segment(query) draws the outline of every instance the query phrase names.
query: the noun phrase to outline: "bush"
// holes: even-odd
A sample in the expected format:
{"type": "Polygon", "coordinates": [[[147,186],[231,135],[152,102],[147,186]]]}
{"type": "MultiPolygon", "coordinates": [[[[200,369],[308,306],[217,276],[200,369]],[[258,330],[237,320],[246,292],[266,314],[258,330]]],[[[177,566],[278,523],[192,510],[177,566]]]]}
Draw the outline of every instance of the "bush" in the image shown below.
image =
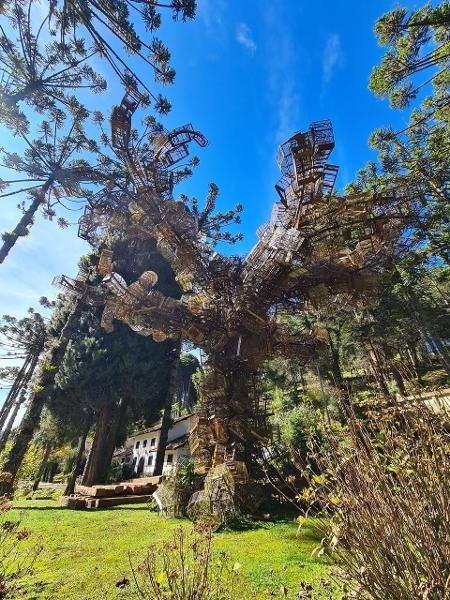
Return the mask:
{"type": "Polygon", "coordinates": [[[133,574],[139,598],[153,600],[230,600],[234,597],[230,590],[233,576],[237,573],[237,565],[231,568],[228,554],[221,552],[216,560],[213,556],[212,549],[213,537],[210,529],[203,528],[188,530],[182,527],[178,527],[173,532],[172,539],[150,549],[144,561],[137,569],[133,569],[133,574]]]}
{"type": "Polygon", "coordinates": [[[35,560],[42,550],[40,546],[28,547],[26,542],[30,535],[29,531],[21,527],[20,521],[14,521],[8,520],[8,513],[10,506],[4,496],[0,496],[0,599],[14,598],[20,587],[20,580],[27,575],[31,574],[35,560]]]}
{"type": "Polygon", "coordinates": [[[122,481],[123,477],[123,471],[121,462],[119,458],[114,457],[111,462],[108,472],[107,479],[108,483],[117,483],[122,481]]]}
{"type": "Polygon", "coordinates": [[[329,519],[323,520],[324,547],[319,551],[330,550],[338,560],[342,569],[337,576],[356,597],[368,597],[374,600],[401,600],[416,598],[439,600],[450,597],[450,439],[448,414],[434,414],[421,405],[400,406],[372,413],[365,424],[350,413],[347,429],[336,432],[329,431],[327,435],[327,450],[316,449],[313,453],[315,462],[322,467],[322,475],[312,475],[308,494],[315,503],[320,502],[327,517],[332,513],[331,526],[329,519]]]}
{"type": "Polygon", "coordinates": [[[18,474],[18,479],[26,481],[33,481],[37,477],[42,460],[42,449],[36,446],[36,445],[33,441],[29,446],[21,465],[18,474]]]}

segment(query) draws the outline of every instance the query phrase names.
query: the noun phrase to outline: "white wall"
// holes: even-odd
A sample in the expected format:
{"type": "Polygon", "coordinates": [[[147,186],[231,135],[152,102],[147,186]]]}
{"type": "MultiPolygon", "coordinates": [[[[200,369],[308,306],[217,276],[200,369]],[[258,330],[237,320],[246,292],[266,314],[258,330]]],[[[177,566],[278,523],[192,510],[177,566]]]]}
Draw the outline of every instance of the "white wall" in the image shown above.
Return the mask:
{"type": "MultiPolygon", "coordinates": [[[[133,451],[134,472],[137,473],[141,458],[144,458],[144,468],[142,474],[149,476],[153,474],[160,434],[160,430],[133,436],[127,440],[127,445],[132,445],[133,451]],[[138,441],[139,447],[135,448],[138,441]],[[152,440],[154,440],[154,445],[151,444],[152,440]]],[[[190,456],[188,441],[185,446],[172,450],[167,450],[164,459],[163,474],[169,472],[181,458],[186,458],[190,456]],[[167,459],[169,455],[173,455],[172,463],[167,463],[167,459]]],[[[172,441],[188,434],[193,425],[193,417],[189,417],[178,422],[169,430],[168,438],[168,442],[172,441]]]]}

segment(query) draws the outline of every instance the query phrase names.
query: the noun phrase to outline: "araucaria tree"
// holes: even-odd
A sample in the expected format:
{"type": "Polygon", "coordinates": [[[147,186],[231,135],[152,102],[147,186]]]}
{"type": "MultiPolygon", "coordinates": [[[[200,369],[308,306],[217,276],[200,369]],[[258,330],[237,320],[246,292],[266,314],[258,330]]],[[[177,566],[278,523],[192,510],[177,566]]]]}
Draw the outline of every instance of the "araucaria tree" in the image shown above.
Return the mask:
{"type": "Polygon", "coordinates": [[[0,412],[0,451],[4,449],[9,437],[20,408],[26,400],[29,389],[30,382],[37,366],[39,358],[43,351],[47,336],[47,328],[43,317],[32,309],[28,309],[29,316],[19,319],[5,314],[0,323],[0,346],[4,354],[2,358],[13,360],[23,360],[21,367],[5,368],[1,370],[3,376],[12,381],[10,388],[0,412]]]}
{"type": "MultiPolygon", "coordinates": [[[[19,197],[18,209],[24,214],[12,230],[4,233],[0,256],[1,263],[19,238],[27,235],[40,208],[50,220],[56,215],[58,206],[73,201],[79,204],[85,201],[89,192],[81,188],[83,184],[105,179],[104,167],[99,169],[96,157],[97,145],[85,135],[84,123],[95,106],[85,107],[80,100],[86,98],[89,105],[93,95],[106,90],[106,79],[95,70],[99,60],[105,60],[109,73],[126,87],[139,85],[142,90],[141,101],[147,104],[152,103],[156,113],[168,114],[171,103],[163,96],[152,92],[148,81],[143,81],[117,47],[119,42],[126,52],[152,71],[157,84],[171,84],[176,73],[170,65],[170,51],[154,34],[161,24],[161,11],[169,11],[174,20],[194,19],[196,6],[195,0],[172,1],[167,3],[113,2],[43,2],[38,8],[34,0],[14,0],[2,9],[7,18],[0,25],[0,122],[10,128],[12,136],[21,136],[20,150],[11,153],[9,143],[2,147],[0,165],[10,172],[0,182],[2,197],[19,197]],[[147,30],[144,41],[136,31],[136,18],[147,30]]],[[[62,216],[57,221],[61,227],[67,226],[66,220],[62,216]]]]}
{"type": "MultiPolygon", "coordinates": [[[[3,176],[0,186],[3,197],[19,197],[18,209],[23,215],[12,230],[3,234],[3,244],[0,250],[0,263],[4,260],[19,238],[27,235],[40,209],[48,219],[58,218],[59,226],[68,226],[58,207],[83,205],[89,201],[94,202],[99,183],[101,193],[123,193],[120,188],[129,176],[123,170],[123,161],[118,163],[105,145],[102,135],[97,142],[86,134],[86,123],[94,115],[93,121],[99,122],[101,116],[92,100],[94,95],[105,90],[106,81],[96,70],[97,61],[103,61],[101,69],[121,81],[125,87],[141,85],[140,101],[147,106],[150,102],[157,113],[166,114],[171,105],[163,95],[151,91],[148,81],[143,82],[130,63],[130,54],[136,59],[133,64],[143,64],[151,69],[156,84],[170,84],[175,76],[168,49],[155,35],[165,11],[175,20],[194,19],[196,4],[194,0],[176,0],[165,3],[103,2],[88,1],[84,3],[61,1],[41,3],[39,7],[31,0],[14,0],[2,8],[4,16],[0,31],[0,67],[2,75],[0,86],[0,119],[18,139],[14,152],[6,142],[1,149],[3,176]],[[144,41],[138,32],[144,26],[147,30],[144,41]]],[[[80,301],[71,301],[59,306],[53,320],[55,325],[28,402],[28,407],[14,441],[14,447],[5,460],[4,468],[15,476],[36,428],[44,406],[54,388],[55,378],[80,314],[80,301]]],[[[152,131],[162,130],[153,116],[148,122],[152,131]]],[[[179,174],[180,179],[187,174],[188,166],[179,174]]]]}

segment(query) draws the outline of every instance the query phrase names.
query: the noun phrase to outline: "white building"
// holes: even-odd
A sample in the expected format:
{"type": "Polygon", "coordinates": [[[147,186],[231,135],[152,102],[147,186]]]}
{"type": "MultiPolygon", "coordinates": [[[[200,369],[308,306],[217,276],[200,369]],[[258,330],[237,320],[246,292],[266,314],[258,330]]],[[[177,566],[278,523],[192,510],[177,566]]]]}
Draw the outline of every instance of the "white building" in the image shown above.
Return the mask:
{"type": "MultiPolygon", "coordinates": [[[[126,446],[132,449],[132,464],[134,473],[138,475],[148,476],[152,477],[156,458],[161,430],[161,422],[139,432],[137,432],[128,438],[126,446]]],[[[178,462],[190,457],[189,445],[188,440],[189,432],[193,426],[194,422],[194,415],[188,415],[172,419],[172,426],[169,431],[164,460],[163,471],[163,475],[175,467],[178,462]]]]}

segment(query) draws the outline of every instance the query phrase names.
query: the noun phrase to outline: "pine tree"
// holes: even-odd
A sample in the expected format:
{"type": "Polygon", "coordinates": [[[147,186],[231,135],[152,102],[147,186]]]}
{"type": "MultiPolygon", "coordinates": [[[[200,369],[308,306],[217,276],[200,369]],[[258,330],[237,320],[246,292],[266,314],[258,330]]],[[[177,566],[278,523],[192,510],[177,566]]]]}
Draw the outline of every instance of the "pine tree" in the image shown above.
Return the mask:
{"type": "Polygon", "coordinates": [[[383,15],[376,23],[375,30],[380,45],[387,48],[380,65],[375,67],[370,78],[370,88],[377,96],[389,98],[392,107],[404,108],[417,98],[420,91],[432,82],[434,89],[433,98],[428,101],[428,116],[436,112],[436,116],[441,118],[448,114],[449,106],[448,84],[449,80],[450,52],[449,38],[450,26],[450,3],[446,0],[435,7],[428,3],[422,8],[410,12],[405,8],[399,7],[383,15]]]}
{"type": "Polygon", "coordinates": [[[0,323],[0,345],[5,353],[4,358],[23,359],[23,364],[16,369],[9,392],[0,411],[0,429],[2,433],[0,440],[0,452],[4,448],[9,436],[20,406],[24,403],[30,382],[44,348],[47,337],[47,331],[44,318],[33,309],[28,309],[29,316],[19,319],[5,314],[0,323]]]}
{"type": "Polygon", "coordinates": [[[86,88],[97,94],[106,89],[106,81],[95,72],[89,61],[97,52],[87,50],[85,40],[80,38],[61,41],[56,39],[56,31],[49,29],[49,14],[38,22],[38,14],[32,2],[20,2],[16,1],[11,3],[8,14],[9,20],[8,25],[0,26],[0,62],[1,66],[0,97],[0,119],[15,133],[20,132],[26,134],[29,130],[29,114],[22,109],[23,105],[39,113],[60,113],[69,109],[73,103],[73,93],[86,88]]]}
{"type": "Polygon", "coordinates": [[[4,472],[10,473],[11,477],[0,486],[1,492],[7,494],[11,493],[20,467],[33,436],[39,424],[46,400],[54,384],[55,377],[76,324],[81,306],[80,300],[75,300],[69,305],[56,306],[56,313],[50,328],[50,335],[55,335],[48,344],[48,348],[39,366],[39,371],[33,384],[33,388],[28,401],[28,406],[12,444],[9,449],[3,465],[4,472]]]}
{"type": "MultiPolygon", "coordinates": [[[[161,11],[170,10],[174,20],[194,19],[196,3],[192,0],[177,0],[167,3],[143,3],[124,1],[48,2],[37,9],[33,0],[13,0],[3,10],[9,21],[0,25],[0,120],[16,135],[22,137],[24,149],[22,156],[4,149],[0,165],[19,173],[0,182],[1,197],[20,195],[19,209],[24,213],[14,230],[2,234],[4,244],[0,250],[1,264],[19,237],[27,235],[39,208],[43,208],[45,217],[54,218],[57,203],[88,200],[94,192],[83,187],[84,183],[98,180],[99,174],[86,162],[100,149],[83,133],[83,125],[92,108],[92,96],[106,89],[106,81],[95,69],[95,61],[105,59],[111,67],[113,77],[120,80],[125,87],[141,88],[140,99],[143,104],[153,101],[155,111],[165,114],[170,111],[170,103],[166,98],[151,91],[148,82],[142,80],[130,66],[129,53],[152,68],[157,83],[165,84],[173,82],[175,72],[169,63],[170,53],[163,43],[153,35],[161,22],[161,11]],[[31,123],[35,124],[38,113],[45,115],[38,140],[30,139],[31,123]],[[140,19],[150,33],[150,41],[138,34],[134,19],[140,19]],[[89,110],[73,95],[83,90],[89,110]],[[71,123],[60,137],[58,130],[70,119],[71,123]],[[126,55],[117,48],[117,40],[122,43],[126,55]],[[27,201],[21,198],[26,193],[27,201]]],[[[98,156],[104,170],[107,160],[104,156],[98,156]]],[[[68,224],[61,216],[57,221],[62,227],[68,224]]]]}
{"type": "MultiPolygon", "coordinates": [[[[101,308],[84,306],[79,317],[77,328],[73,333],[55,379],[55,385],[49,405],[51,411],[70,420],[72,412],[90,413],[95,421],[95,430],[93,442],[83,477],[83,483],[87,485],[105,482],[113,452],[125,430],[126,423],[141,420],[150,423],[156,419],[167,398],[169,374],[174,358],[174,343],[170,341],[159,344],[147,337],[137,335],[120,322],[114,325],[114,330],[109,334],[100,328],[101,308]]],[[[179,294],[173,274],[165,261],[157,254],[153,243],[136,240],[129,247],[125,240],[117,239],[109,241],[114,249],[117,264],[121,265],[125,277],[132,282],[141,268],[157,267],[161,276],[158,285],[167,292],[179,294]]],[[[86,270],[98,260],[98,254],[94,253],[84,259],[82,267],[86,270]]]]}
{"type": "MultiPolygon", "coordinates": [[[[2,234],[3,244],[0,248],[0,263],[2,263],[19,238],[28,235],[38,210],[42,209],[47,219],[56,216],[56,207],[60,202],[83,199],[90,193],[82,186],[102,179],[104,175],[87,161],[89,153],[96,150],[97,146],[95,142],[85,136],[84,126],[89,113],[75,104],[73,118],[68,125],[64,115],[60,115],[60,119],[55,118],[52,124],[48,121],[43,121],[40,127],[40,136],[36,139],[29,139],[28,134],[20,134],[25,146],[22,155],[2,148],[2,165],[14,174],[13,179],[0,181],[1,192],[0,198],[27,194],[28,202],[22,200],[19,206],[23,215],[13,230],[2,234]]],[[[65,227],[69,224],[61,217],[58,221],[60,226],[65,227]]]]}

